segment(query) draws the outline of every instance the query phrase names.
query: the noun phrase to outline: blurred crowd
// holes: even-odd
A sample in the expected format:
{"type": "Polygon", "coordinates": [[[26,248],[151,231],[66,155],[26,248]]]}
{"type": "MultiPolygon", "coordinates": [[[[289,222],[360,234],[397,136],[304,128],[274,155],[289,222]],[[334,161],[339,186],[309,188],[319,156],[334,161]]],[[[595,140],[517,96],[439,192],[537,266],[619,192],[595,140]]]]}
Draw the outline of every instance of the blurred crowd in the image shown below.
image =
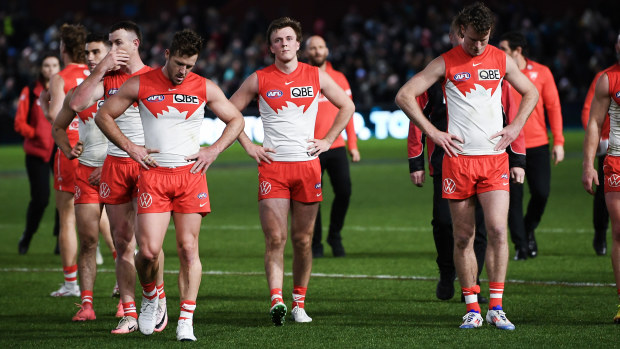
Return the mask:
{"type": "MultiPolygon", "coordinates": [[[[239,8],[235,15],[221,13],[221,7],[180,1],[170,10],[160,11],[158,17],[144,16],[138,1],[130,2],[117,8],[114,14],[105,13],[106,1],[97,0],[89,2],[87,14],[69,12],[47,24],[29,17],[26,5],[10,11],[0,8],[0,124],[3,130],[12,124],[17,99],[22,88],[35,78],[39,59],[45,51],[58,51],[58,28],[64,23],[83,23],[90,31],[106,33],[110,23],[103,22],[100,18],[133,19],[143,30],[142,54],[144,62],[152,66],[163,65],[163,52],[176,30],[191,27],[206,39],[206,45],[194,71],[213,80],[230,96],[250,72],[272,63],[264,37],[268,22],[284,13],[267,17],[255,7],[239,8]]],[[[450,47],[448,36],[450,21],[463,4],[456,1],[423,1],[401,0],[374,5],[372,12],[365,11],[362,3],[347,5],[345,11],[335,19],[315,18],[303,22],[306,37],[312,34],[324,35],[330,49],[330,58],[335,68],[345,73],[351,84],[357,109],[370,109],[377,106],[392,109],[396,108],[393,102],[396,92],[408,78],[423,68],[430,60],[450,47]]],[[[573,9],[569,5],[555,11],[543,11],[532,6],[535,2],[485,1],[498,16],[491,43],[495,44],[502,33],[512,30],[522,31],[527,37],[530,45],[529,57],[550,67],[555,78],[564,108],[580,106],[594,73],[616,62],[613,46],[620,28],[618,15],[613,16],[620,8],[618,3],[593,1],[573,9]]],[[[4,130],[0,143],[11,141],[4,130]]],[[[574,114],[578,118],[579,110],[564,110],[565,114],[574,114]]]]}

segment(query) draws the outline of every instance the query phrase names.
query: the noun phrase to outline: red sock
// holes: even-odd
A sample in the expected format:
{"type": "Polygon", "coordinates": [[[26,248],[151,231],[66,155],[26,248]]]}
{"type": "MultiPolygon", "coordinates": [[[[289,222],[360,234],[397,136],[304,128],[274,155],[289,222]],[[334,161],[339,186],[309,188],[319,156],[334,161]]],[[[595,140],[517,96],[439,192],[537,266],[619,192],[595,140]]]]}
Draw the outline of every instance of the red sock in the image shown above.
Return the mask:
{"type": "Polygon", "coordinates": [[[281,302],[283,303],[282,293],[282,289],[280,288],[274,288],[270,290],[271,296],[271,306],[273,307],[276,303],[281,302]]]}
{"type": "Polygon", "coordinates": [[[63,268],[64,279],[66,283],[76,283],[77,281],[77,276],[78,266],[76,263],[75,265],[64,267],[63,268]]]}
{"type": "Polygon", "coordinates": [[[195,308],[196,308],[196,303],[197,302],[193,301],[186,300],[181,302],[180,311],[180,315],[179,320],[188,320],[192,321],[195,308]]]}
{"type": "Polygon", "coordinates": [[[306,292],[307,292],[307,287],[295,286],[294,287],[292,308],[294,308],[297,306],[300,308],[304,308],[306,292]]]}
{"type": "Polygon", "coordinates": [[[92,308],[93,306],[93,291],[86,290],[82,290],[84,291],[81,291],[81,302],[83,307],[88,307],[92,308]]]}
{"type": "Polygon", "coordinates": [[[135,302],[131,301],[132,302],[122,303],[122,304],[124,312],[124,316],[128,316],[133,317],[136,319],[138,318],[135,302]]]}
{"type": "Polygon", "coordinates": [[[468,288],[461,288],[465,299],[467,313],[473,311],[479,313],[481,312],[477,297],[477,294],[480,293],[480,288],[477,284],[473,286],[468,288]]]}
{"type": "Polygon", "coordinates": [[[159,299],[162,299],[166,297],[166,295],[164,289],[164,282],[162,282],[160,286],[159,284],[157,287],[157,291],[159,295],[159,299]]]}
{"type": "Polygon", "coordinates": [[[143,296],[148,299],[151,300],[157,296],[157,290],[156,285],[154,280],[153,282],[145,284],[141,282],[141,283],[143,290],[143,296]]]}
{"type": "Polygon", "coordinates": [[[502,310],[502,299],[504,288],[504,283],[496,282],[489,282],[490,294],[489,306],[489,310],[502,310]]]}

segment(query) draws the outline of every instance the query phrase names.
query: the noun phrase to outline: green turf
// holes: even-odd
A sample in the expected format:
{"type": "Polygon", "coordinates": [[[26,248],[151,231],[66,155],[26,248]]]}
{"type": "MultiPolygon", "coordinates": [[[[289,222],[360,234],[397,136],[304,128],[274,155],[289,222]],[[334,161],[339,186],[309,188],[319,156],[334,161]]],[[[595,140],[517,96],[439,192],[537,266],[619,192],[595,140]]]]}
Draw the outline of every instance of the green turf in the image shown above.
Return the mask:
{"type": "MultiPolygon", "coordinates": [[[[437,274],[434,246],[430,227],[432,190],[430,177],[423,188],[416,188],[409,182],[405,140],[363,141],[359,144],[362,161],[351,166],[353,194],[343,235],[348,257],[335,260],[326,245],[326,257],[315,261],[307,299],[307,311],[314,320],[311,324],[292,324],[289,318],[284,327],[274,328],[268,317],[268,291],[263,272],[264,244],[257,213],[257,174],[255,165],[237,143],[221,156],[207,173],[213,213],[203,220],[200,243],[200,252],[204,272],[195,317],[195,333],[201,345],[220,348],[238,347],[312,347],[316,348],[417,347],[574,347],[607,348],[617,345],[620,328],[611,322],[616,310],[617,299],[609,257],[596,257],[592,248],[591,199],[580,186],[582,131],[566,132],[566,161],[552,168],[552,189],[546,212],[537,232],[539,258],[509,263],[504,308],[516,327],[515,332],[504,332],[488,326],[475,330],[458,330],[465,309],[457,297],[449,301],[439,301],[434,297],[437,274]]],[[[109,297],[114,281],[112,258],[103,247],[105,263],[101,266],[95,289],[96,322],[71,323],[78,298],[55,299],[49,296],[62,280],[59,257],[53,255],[52,212],[50,207],[27,255],[19,257],[16,245],[23,228],[28,189],[22,150],[16,146],[0,147],[0,282],[2,293],[0,300],[0,347],[98,348],[103,347],[164,347],[188,345],[174,341],[179,299],[175,272],[178,268],[172,225],[165,242],[166,262],[166,289],[169,305],[170,321],[167,330],[148,337],[135,333],[124,336],[112,336],[109,332],[118,323],[114,316],[117,299],[109,297]]],[[[285,301],[290,306],[291,277],[287,274],[284,285],[285,301]]],[[[329,204],[334,196],[327,181],[324,187],[325,204],[329,204]]],[[[291,246],[286,250],[286,271],[291,272],[291,246]]],[[[482,293],[488,295],[488,284],[483,282],[482,293]]]]}

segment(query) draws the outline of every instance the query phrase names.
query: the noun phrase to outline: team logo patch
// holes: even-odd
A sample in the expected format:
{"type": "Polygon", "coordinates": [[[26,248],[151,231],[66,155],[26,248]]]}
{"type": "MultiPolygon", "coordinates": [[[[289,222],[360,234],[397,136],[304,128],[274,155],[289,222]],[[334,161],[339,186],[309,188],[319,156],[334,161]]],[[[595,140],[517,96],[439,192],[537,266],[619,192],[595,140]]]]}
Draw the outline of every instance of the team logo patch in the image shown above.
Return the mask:
{"type": "Polygon", "coordinates": [[[80,188],[76,185],[74,188],[75,193],[74,194],[74,199],[76,199],[76,200],[80,198],[81,194],[81,192],[80,188]]]}
{"type": "Polygon", "coordinates": [[[108,90],[108,95],[110,95],[110,96],[115,94],[119,91],[118,90],[117,88],[112,88],[108,90]]]}
{"type": "Polygon", "coordinates": [[[321,189],[322,186],[321,183],[318,183],[314,185],[315,189],[321,189]]]}
{"type": "Polygon", "coordinates": [[[70,123],[69,128],[71,130],[79,130],[79,121],[75,119],[70,123]]]}
{"type": "Polygon", "coordinates": [[[260,195],[267,195],[271,190],[271,185],[269,182],[265,181],[264,181],[259,184],[259,189],[260,195]]]}
{"type": "Polygon", "coordinates": [[[283,96],[283,92],[280,90],[276,89],[272,89],[272,90],[267,91],[266,96],[267,97],[272,99],[279,98],[283,96]]]}
{"type": "Polygon", "coordinates": [[[478,70],[478,79],[481,80],[500,80],[500,77],[501,78],[499,69],[482,69],[478,70]]]}
{"type": "Polygon", "coordinates": [[[152,204],[152,198],[150,194],[146,193],[141,193],[138,199],[138,204],[139,204],[141,208],[147,208],[151,206],[152,204]]]}
{"type": "Polygon", "coordinates": [[[107,183],[103,182],[100,185],[99,195],[103,198],[107,198],[109,196],[110,192],[110,188],[107,183]]]}
{"type": "Polygon", "coordinates": [[[462,72],[454,75],[454,81],[465,81],[471,78],[471,74],[467,72],[462,72]]]}
{"type": "Polygon", "coordinates": [[[452,179],[448,178],[445,178],[443,182],[443,192],[447,194],[451,194],[455,192],[455,187],[456,187],[455,183],[452,179]]]}
{"type": "Polygon", "coordinates": [[[620,91],[619,91],[617,92],[616,92],[615,96],[617,97],[615,98],[620,98],[620,91]]]}
{"type": "Polygon", "coordinates": [[[173,103],[193,104],[199,104],[199,100],[197,96],[193,96],[180,94],[174,94],[173,97],[173,103]]]}
{"type": "Polygon", "coordinates": [[[501,175],[501,179],[507,179],[505,180],[509,179],[509,178],[508,174],[505,173],[501,175]]]}
{"type": "Polygon", "coordinates": [[[166,98],[162,95],[153,95],[148,97],[145,99],[149,102],[160,102],[164,100],[166,98]]]}
{"type": "Polygon", "coordinates": [[[311,86],[304,86],[302,87],[291,87],[290,91],[291,97],[292,98],[299,98],[314,97],[313,87],[311,86]]]}
{"type": "Polygon", "coordinates": [[[206,199],[208,196],[208,194],[204,192],[200,193],[197,196],[198,199],[203,200],[201,199],[206,199]]]}
{"type": "Polygon", "coordinates": [[[609,187],[619,187],[620,185],[620,176],[616,174],[612,174],[608,179],[608,183],[609,187]]]}

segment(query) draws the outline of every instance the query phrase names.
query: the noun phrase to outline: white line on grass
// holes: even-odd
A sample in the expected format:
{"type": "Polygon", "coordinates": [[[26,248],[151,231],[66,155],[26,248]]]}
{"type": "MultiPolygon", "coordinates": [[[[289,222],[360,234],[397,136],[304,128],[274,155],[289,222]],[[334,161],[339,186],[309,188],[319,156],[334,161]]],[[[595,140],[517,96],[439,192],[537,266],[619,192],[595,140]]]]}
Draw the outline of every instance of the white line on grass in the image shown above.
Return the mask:
{"type": "MultiPolygon", "coordinates": [[[[353,274],[341,274],[311,273],[312,277],[327,278],[354,279],[369,279],[392,280],[410,280],[435,281],[439,278],[433,277],[417,276],[395,275],[375,275],[353,274]]],[[[614,283],[571,282],[555,281],[546,281],[524,280],[508,279],[506,283],[535,285],[550,286],[594,287],[615,287],[614,283]]],[[[264,272],[245,272],[223,271],[215,271],[203,271],[202,275],[245,276],[264,276],[264,272]]],[[[0,272],[62,272],[62,268],[0,268],[0,272]]],[[[96,272],[114,273],[114,269],[100,268],[96,272]]],[[[165,270],[165,274],[178,274],[178,270],[165,270]]],[[[285,273],[286,276],[292,276],[292,273],[285,273]]],[[[484,282],[489,280],[480,279],[484,282]]]]}

